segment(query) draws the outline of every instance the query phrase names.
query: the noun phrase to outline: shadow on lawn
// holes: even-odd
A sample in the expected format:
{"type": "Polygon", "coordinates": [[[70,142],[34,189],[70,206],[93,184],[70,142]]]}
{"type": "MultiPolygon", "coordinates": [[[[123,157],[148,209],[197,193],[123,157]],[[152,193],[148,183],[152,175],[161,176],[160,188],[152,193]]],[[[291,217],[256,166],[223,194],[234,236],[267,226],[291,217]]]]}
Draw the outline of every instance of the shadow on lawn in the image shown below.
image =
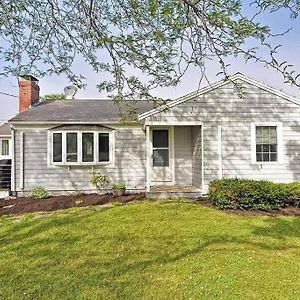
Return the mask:
{"type": "Polygon", "coordinates": [[[300,217],[292,217],[280,218],[274,217],[276,218],[267,218],[265,221],[266,226],[260,227],[258,226],[253,228],[253,233],[258,236],[270,237],[282,241],[283,239],[290,238],[300,238],[300,217]]]}
{"type": "Polygon", "coordinates": [[[79,216],[74,215],[70,216],[66,215],[52,218],[38,219],[31,218],[33,219],[20,220],[20,221],[10,225],[7,230],[3,231],[0,236],[0,249],[2,253],[6,250],[11,251],[20,251],[24,257],[35,256],[37,257],[46,256],[48,252],[44,248],[52,248],[52,250],[64,251],[64,249],[69,248],[81,238],[80,234],[74,234],[74,232],[68,232],[67,228],[69,227],[76,226],[76,222],[82,222],[81,218],[85,216],[77,215],[79,216]],[[36,251],[32,251],[35,247],[36,251]]]}
{"type": "MultiPolygon", "coordinates": [[[[92,218],[89,222],[94,220],[93,213],[85,215],[74,215],[42,220],[34,219],[27,220],[23,222],[13,224],[4,233],[0,238],[0,245],[1,251],[9,251],[14,250],[20,251],[24,257],[37,259],[49,255],[48,247],[50,247],[52,253],[64,256],[68,250],[71,256],[80,257],[88,256],[85,258],[89,263],[88,272],[94,270],[98,272],[100,278],[104,280],[108,278],[112,278],[134,272],[142,272],[145,268],[153,267],[164,264],[170,264],[175,263],[190,256],[199,255],[202,251],[221,252],[234,252],[246,250],[254,250],[258,249],[274,251],[281,250],[297,249],[300,247],[289,239],[296,238],[300,238],[300,218],[293,217],[289,218],[265,218],[262,226],[253,225],[251,217],[249,224],[243,223],[251,229],[250,233],[237,235],[235,230],[230,234],[222,234],[214,233],[200,236],[198,244],[194,241],[195,235],[191,237],[192,241],[189,243],[184,237],[169,236],[159,236],[164,244],[159,246],[154,239],[146,234],[143,238],[148,240],[142,242],[144,246],[149,245],[145,253],[141,252],[132,263],[132,252],[127,249],[120,255],[112,255],[103,261],[83,253],[74,245],[80,240],[84,240],[86,231],[78,232],[73,228],[72,232],[68,232],[68,227],[76,226],[77,223],[84,224],[82,218],[92,218]],[[171,238],[176,250],[169,249],[166,242],[163,241],[171,238]],[[48,232],[52,233],[49,235],[44,235],[48,232]],[[149,258],[145,260],[145,256],[149,258]],[[166,251],[163,250],[165,246],[166,251]]],[[[128,245],[132,245],[136,242],[134,236],[121,232],[115,236],[111,236],[103,232],[103,235],[99,235],[92,236],[90,242],[101,245],[101,240],[98,238],[116,238],[116,245],[120,245],[120,237],[128,245]]],[[[101,246],[94,251],[102,251],[101,246]]],[[[73,266],[64,266],[68,268],[73,266]]]]}
{"type": "MultiPolygon", "coordinates": [[[[197,246],[186,250],[182,247],[180,253],[170,253],[161,251],[161,249],[153,252],[153,259],[143,260],[127,264],[125,260],[122,264],[117,264],[117,268],[111,267],[106,275],[113,276],[113,274],[124,275],[133,272],[141,272],[149,267],[159,266],[165,264],[170,264],[175,263],[190,256],[199,255],[202,251],[207,250],[211,252],[220,252],[220,256],[223,252],[230,253],[252,250],[281,251],[300,248],[292,241],[288,241],[288,237],[293,238],[300,238],[300,218],[294,218],[285,220],[277,218],[266,219],[267,226],[259,227],[261,226],[253,227],[252,236],[243,236],[237,237],[233,235],[220,235],[204,236],[197,246]]],[[[112,261],[111,266],[116,266],[112,261]]],[[[152,250],[148,249],[148,254],[152,250]]]]}

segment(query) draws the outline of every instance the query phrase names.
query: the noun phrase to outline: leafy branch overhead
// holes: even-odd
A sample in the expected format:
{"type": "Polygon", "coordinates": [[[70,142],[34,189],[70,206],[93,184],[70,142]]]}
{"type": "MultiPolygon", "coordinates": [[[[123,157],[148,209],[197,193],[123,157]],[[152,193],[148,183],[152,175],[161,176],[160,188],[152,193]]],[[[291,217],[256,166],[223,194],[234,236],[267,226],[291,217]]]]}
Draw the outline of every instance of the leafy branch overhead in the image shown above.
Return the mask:
{"type": "Polygon", "coordinates": [[[47,94],[43,96],[40,97],[40,101],[45,101],[58,100],[62,100],[66,99],[66,98],[65,94],[61,93],[62,94],[47,94]]]}
{"type": "Polygon", "coordinates": [[[208,1],[184,0],[65,0],[0,0],[0,60],[5,63],[0,72],[0,76],[30,73],[40,76],[65,73],[75,85],[82,86],[84,78],[79,74],[75,74],[72,69],[74,62],[78,59],[84,59],[96,73],[109,73],[109,80],[100,82],[98,86],[100,90],[106,90],[118,102],[126,97],[159,100],[151,95],[151,90],[160,87],[177,86],[189,68],[197,66],[200,70],[200,83],[205,77],[205,67],[209,61],[217,62],[221,74],[226,78],[228,71],[227,59],[232,56],[241,57],[247,61],[256,61],[275,69],[282,74],[285,82],[300,86],[300,79],[288,62],[277,60],[278,45],[274,44],[272,38],[276,37],[271,28],[257,20],[261,14],[274,14],[282,8],[289,10],[291,18],[297,18],[300,5],[298,0],[289,1],[281,0],[254,0],[249,7],[250,2],[235,0],[212,0],[208,1]],[[252,16],[244,14],[246,4],[253,12],[252,16]]]}

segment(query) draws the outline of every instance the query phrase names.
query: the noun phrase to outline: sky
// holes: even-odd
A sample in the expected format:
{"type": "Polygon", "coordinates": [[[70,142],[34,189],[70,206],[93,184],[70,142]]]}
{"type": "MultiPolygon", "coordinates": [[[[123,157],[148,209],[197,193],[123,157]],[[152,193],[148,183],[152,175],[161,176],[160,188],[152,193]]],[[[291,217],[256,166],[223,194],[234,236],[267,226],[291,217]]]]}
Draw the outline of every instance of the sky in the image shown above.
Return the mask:
{"type": "MultiPolygon", "coordinates": [[[[276,38],[274,42],[281,45],[279,59],[285,60],[294,65],[295,72],[300,74],[300,17],[295,20],[291,20],[285,10],[265,17],[264,21],[272,28],[274,32],[281,32],[292,26],[292,30],[284,36],[276,38]]],[[[232,59],[229,60],[230,65],[229,70],[230,75],[238,72],[278,89],[286,92],[300,98],[300,89],[289,85],[285,84],[281,75],[275,71],[255,62],[245,63],[242,58],[232,59]]],[[[154,91],[154,94],[163,98],[169,98],[173,99],[184,95],[197,89],[198,87],[200,75],[198,69],[194,69],[189,71],[177,87],[161,88],[154,91]]],[[[87,88],[78,91],[76,98],[105,98],[107,95],[98,92],[96,85],[103,79],[101,74],[95,74],[87,64],[79,59],[74,66],[74,71],[80,73],[86,77],[87,88]]],[[[64,87],[70,84],[64,75],[59,76],[47,76],[43,78],[39,78],[40,91],[40,95],[58,93],[62,93],[64,87]]],[[[0,94],[0,124],[10,119],[18,113],[18,98],[7,96],[0,94]]],[[[0,92],[7,93],[18,96],[18,85],[17,78],[10,77],[0,78],[0,92]]],[[[216,62],[211,62],[207,68],[207,75],[212,83],[221,79],[215,75],[218,71],[216,62]]],[[[0,63],[0,68],[4,65],[0,63]]]]}

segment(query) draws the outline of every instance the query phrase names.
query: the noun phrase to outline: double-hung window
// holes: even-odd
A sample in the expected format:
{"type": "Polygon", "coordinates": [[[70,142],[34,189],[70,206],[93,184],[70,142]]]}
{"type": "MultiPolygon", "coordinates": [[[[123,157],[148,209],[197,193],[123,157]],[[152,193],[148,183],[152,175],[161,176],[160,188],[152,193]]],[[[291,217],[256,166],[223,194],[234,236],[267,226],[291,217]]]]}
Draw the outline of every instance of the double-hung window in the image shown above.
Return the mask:
{"type": "Polygon", "coordinates": [[[91,164],[107,164],[112,162],[112,140],[113,136],[111,132],[85,131],[63,131],[59,132],[51,132],[51,163],[54,164],[78,165],[91,164]]]}
{"type": "Polygon", "coordinates": [[[277,127],[275,126],[256,126],[256,161],[259,162],[272,162],[277,161],[278,155],[278,150],[277,131],[277,127]]]}
{"type": "Polygon", "coordinates": [[[252,158],[253,162],[258,163],[278,162],[281,161],[282,155],[282,127],[281,123],[262,123],[258,124],[252,124],[252,158]]]}

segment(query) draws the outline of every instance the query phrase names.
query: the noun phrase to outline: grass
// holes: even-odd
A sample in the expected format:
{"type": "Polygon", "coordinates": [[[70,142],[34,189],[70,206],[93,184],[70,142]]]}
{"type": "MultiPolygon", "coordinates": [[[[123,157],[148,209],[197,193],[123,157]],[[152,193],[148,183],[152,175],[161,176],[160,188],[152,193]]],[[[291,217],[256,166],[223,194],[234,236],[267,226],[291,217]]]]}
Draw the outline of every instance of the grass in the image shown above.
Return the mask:
{"type": "Polygon", "coordinates": [[[230,215],[197,204],[172,202],[146,202],[110,207],[100,207],[71,209],[46,215],[38,214],[0,218],[0,299],[200,299],[300,299],[300,217],[279,217],[230,215]]]}

